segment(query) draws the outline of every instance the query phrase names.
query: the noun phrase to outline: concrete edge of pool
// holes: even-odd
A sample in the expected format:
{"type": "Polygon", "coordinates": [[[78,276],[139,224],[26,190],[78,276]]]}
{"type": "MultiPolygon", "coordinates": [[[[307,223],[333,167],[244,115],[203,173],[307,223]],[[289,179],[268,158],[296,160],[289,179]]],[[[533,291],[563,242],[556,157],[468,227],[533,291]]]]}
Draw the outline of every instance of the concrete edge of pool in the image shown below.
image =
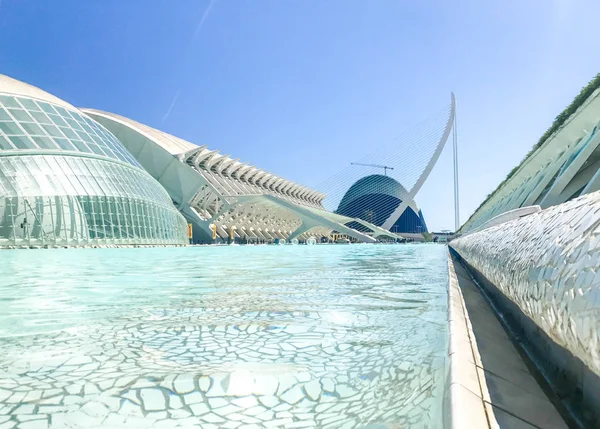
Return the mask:
{"type": "Polygon", "coordinates": [[[496,314],[467,271],[449,251],[448,260],[449,277],[448,296],[449,346],[448,351],[449,370],[444,393],[444,428],[449,429],[480,428],[568,428],[558,411],[539,385],[529,366],[524,360],[500,322],[496,314]]]}

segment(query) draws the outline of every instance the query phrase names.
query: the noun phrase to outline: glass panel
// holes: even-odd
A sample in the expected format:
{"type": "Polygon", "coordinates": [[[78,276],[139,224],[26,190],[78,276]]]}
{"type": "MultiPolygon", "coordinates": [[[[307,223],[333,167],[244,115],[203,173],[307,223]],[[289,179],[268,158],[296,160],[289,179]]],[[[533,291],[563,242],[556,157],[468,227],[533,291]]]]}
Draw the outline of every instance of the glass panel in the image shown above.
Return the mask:
{"type": "Polygon", "coordinates": [[[52,123],[48,117],[43,113],[42,112],[38,112],[32,111],[31,114],[39,123],[44,124],[52,124],[52,123]]]}
{"type": "Polygon", "coordinates": [[[91,199],[93,205],[94,221],[96,232],[98,238],[105,238],[104,223],[102,214],[101,197],[97,196],[93,196],[91,199]]]}
{"type": "Polygon", "coordinates": [[[79,138],[75,132],[70,128],[64,127],[60,127],[60,130],[65,134],[67,138],[72,139],[79,139],[79,138]]]}
{"type": "Polygon", "coordinates": [[[1,149],[10,150],[15,148],[11,145],[9,140],[1,135],[0,136],[0,147],[1,149]]]}
{"type": "Polygon", "coordinates": [[[62,116],[66,118],[69,118],[70,116],[67,111],[63,108],[58,106],[54,106],[55,110],[62,116]]]}
{"type": "Polygon", "coordinates": [[[93,205],[91,201],[91,197],[87,196],[81,197],[81,201],[89,231],[88,231],[90,239],[95,239],[96,235],[94,221],[93,209],[93,205]]]}
{"type": "Polygon", "coordinates": [[[115,153],[108,148],[104,147],[102,149],[108,157],[115,159],[120,159],[115,153]]]}
{"type": "Polygon", "coordinates": [[[139,219],[136,208],[137,209],[135,200],[129,200],[129,209],[131,213],[130,222],[131,227],[132,229],[132,233],[136,238],[140,236],[139,225],[139,219]]]}
{"type": "Polygon", "coordinates": [[[94,121],[86,117],[84,119],[87,125],[88,125],[95,130],[99,128],[99,125],[94,121]]]}
{"type": "Polygon", "coordinates": [[[99,146],[90,143],[88,145],[93,152],[97,154],[102,156],[106,156],[106,155],[99,146]]]}
{"type": "Polygon", "coordinates": [[[62,149],[72,151],[76,151],[75,147],[66,139],[64,138],[54,138],[54,140],[62,149]]]}
{"type": "Polygon", "coordinates": [[[37,147],[30,141],[28,137],[24,136],[12,136],[10,137],[9,137],[11,141],[17,149],[36,149],[37,147]]]}
{"type": "Polygon", "coordinates": [[[130,238],[130,233],[129,235],[127,217],[128,216],[126,207],[125,202],[123,198],[116,199],[116,204],[118,211],[118,221],[120,228],[120,233],[122,238],[130,238]]]}
{"type": "Polygon", "coordinates": [[[113,237],[117,239],[121,238],[118,215],[119,211],[115,197],[108,199],[108,207],[109,211],[110,221],[113,226],[113,237]]]}
{"type": "Polygon", "coordinates": [[[107,164],[109,176],[111,178],[114,186],[117,190],[120,195],[131,195],[123,185],[124,180],[119,170],[118,166],[112,165],[108,166],[107,164]]]}
{"type": "Polygon", "coordinates": [[[98,177],[100,176],[100,172],[97,170],[96,165],[100,162],[92,159],[83,159],[82,157],[83,162],[76,164],[78,165],[71,164],[73,168],[79,175],[87,180],[87,185],[98,195],[103,195],[104,191],[98,181],[98,177]]]}
{"type": "Polygon", "coordinates": [[[59,116],[57,115],[52,115],[48,114],[49,118],[53,121],[53,123],[59,126],[67,126],[66,122],[59,116]]]}
{"type": "Polygon", "coordinates": [[[41,136],[45,136],[46,135],[40,126],[34,123],[22,123],[21,126],[31,135],[41,136]]]}
{"type": "Polygon", "coordinates": [[[106,213],[105,197],[99,197],[97,200],[97,205],[101,218],[101,228],[103,231],[105,238],[111,238],[111,233],[106,213]]]}
{"type": "Polygon", "coordinates": [[[77,112],[73,111],[71,111],[69,112],[74,119],[79,122],[83,122],[85,121],[81,115],[77,112]]]}
{"type": "Polygon", "coordinates": [[[81,152],[92,153],[92,152],[89,147],[86,146],[84,142],[80,141],[81,140],[69,139],[70,143],[75,146],[77,150],[81,152]]]}
{"type": "Polygon", "coordinates": [[[5,120],[7,120],[12,121],[12,120],[8,114],[4,109],[0,108],[0,121],[5,120]]]}
{"type": "Polygon", "coordinates": [[[119,209],[118,220],[120,225],[122,238],[130,238],[131,236],[128,226],[128,216],[129,216],[126,203],[126,199],[122,198],[118,198],[117,205],[119,209]]]}
{"type": "Polygon", "coordinates": [[[18,100],[24,108],[28,110],[39,111],[41,110],[37,104],[32,100],[24,98],[19,98],[18,100]]]}
{"type": "Polygon", "coordinates": [[[81,125],[85,131],[89,133],[93,133],[93,130],[85,123],[81,123],[81,125]]]}
{"type": "MultiPolygon", "coordinates": [[[[4,178],[3,175],[0,174],[0,195],[3,195],[1,196],[5,197],[10,193],[5,185],[5,183],[7,183],[4,178]]],[[[2,229],[2,223],[3,219],[1,217],[0,219],[0,232],[2,229]]]]}
{"type": "Polygon", "coordinates": [[[79,134],[80,139],[84,141],[89,143],[93,143],[93,141],[87,133],[79,131],[77,131],[78,136],[79,134]]]}
{"type": "Polygon", "coordinates": [[[31,181],[36,183],[37,187],[37,196],[45,196],[53,194],[53,189],[49,184],[37,163],[35,162],[35,158],[40,158],[38,157],[27,156],[29,157],[23,157],[25,166],[27,171],[31,177],[31,181]]]}
{"type": "Polygon", "coordinates": [[[129,160],[120,153],[117,153],[117,158],[121,161],[125,162],[129,162],[129,160]]]}
{"type": "Polygon", "coordinates": [[[140,236],[145,239],[147,230],[146,227],[147,215],[144,204],[140,201],[137,207],[137,208],[140,218],[140,236]]]}
{"type": "Polygon", "coordinates": [[[72,170],[71,166],[77,166],[77,162],[81,162],[81,159],[76,159],[69,157],[57,157],[57,161],[65,174],[65,176],[69,183],[68,187],[69,186],[75,189],[75,191],[71,192],[71,195],[82,195],[87,193],[78,178],[77,173],[72,170]]]}
{"type": "Polygon", "coordinates": [[[16,123],[12,122],[0,122],[0,129],[7,135],[25,135],[24,131],[20,129],[16,123]]]}
{"type": "Polygon", "coordinates": [[[120,207],[122,214],[120,217],[120,222],[122,230],[123,237],[132,238],[131,222],[130,218],[131,216],[128,202],[128,198],[120,198],[120,207]]]}
{"type": "Polygon", "coordinates": [[[59,130],[56,126],[52,125],[43,125],[44,128],[48,133],[51,137],[63,137],[62,133],[59,130]]]}
{"type": "Polygon", "coordinates": [[[9,111],[18,121],[23,122],[33,122],[32,118],[28,113],[23,110],[19,109],[10,109],[9,111]]]}
{"type": "Polygon", "coordinates": [[[16,172],[12,161],[17,158],[11,157],[9,158],[0,158],[0,160],[4,163],[2,166],[2,172],[7,176],[5,177],[14,176],[16,172]]]}
{"type": "Polygon", "coordinates": [[[82,129],[76,121],[72,119],[68,119],[68,117],[66,120],[67,122],[73,129],[78,130],[82,130],[82,129]]]}
{"type": "Polygon", "coordinates": [[[89,220],[90,216],[89,215],[91,211],[91,207],[89,203],[89,197],[85,196],[81,196],[77,198],[82,208],[82,210],[85,216],[88,223],[88,227],[90,226],[89,224],[89,220]]]}
{"type": "Polygon", "coordinates": [[[56,112],[51,105],[45,102],[38,101],[38,103],[43,110],[48,113],[56,114],[56,112]]]}
{"type": "Polygon", "coordinates": [[[14,97],[4,96],[5,95],[0,95],[0,103],[7,107],[20,107],[20,105],[19,105],[14,97]]]}
{"type": "Polygon", "coordinates": [[[46,137],[32,137],[35,142],[40,148],[45,149],[51,149],[55,150],[59,148],[58,147],[50,138],[46,137]]]}
{"type": "Polygon", "coordinates": [[[28,157],[18,157],[13,160],[18,168],[17,185],[22,195],[30,196],[39,195],[40,191],[39,185],[31,173],[30,175],[28,164],[30,160],[28,157]]]}
{"type": "Polygon", "coordinates": [[[113,146],[107,142],[99,137],[92,135],[91,137],[96,144],[103,146],[113,146]]]}
{"type": "MultiPolygon", "coordinates": [[[[98,131],[94,128],[90,128],[92,129],[88,131],[88,134],[95,140],[97,137],[98,139],[98,131]]],[[[104,143],[104,144],[108,144],[109,143],[105,140],[107,139],[102,139],[100,136],[101,141],[105,142],[104,143]]]]}

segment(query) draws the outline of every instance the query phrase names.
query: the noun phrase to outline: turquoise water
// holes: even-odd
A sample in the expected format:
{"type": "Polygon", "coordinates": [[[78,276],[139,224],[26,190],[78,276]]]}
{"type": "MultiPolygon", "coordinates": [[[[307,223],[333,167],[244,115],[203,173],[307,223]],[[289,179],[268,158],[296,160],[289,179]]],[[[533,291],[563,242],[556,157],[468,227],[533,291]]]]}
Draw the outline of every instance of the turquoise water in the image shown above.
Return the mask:
{"type": "Polygon", "coordinates": [[[75,249],[0,251],[0,427],[83,427],[320,428],[371,428],[440,427],[447,338],[446,314],[447,258],[445,245],[350,245],[286,246],[236,246],[136,249],[75,249]]]}

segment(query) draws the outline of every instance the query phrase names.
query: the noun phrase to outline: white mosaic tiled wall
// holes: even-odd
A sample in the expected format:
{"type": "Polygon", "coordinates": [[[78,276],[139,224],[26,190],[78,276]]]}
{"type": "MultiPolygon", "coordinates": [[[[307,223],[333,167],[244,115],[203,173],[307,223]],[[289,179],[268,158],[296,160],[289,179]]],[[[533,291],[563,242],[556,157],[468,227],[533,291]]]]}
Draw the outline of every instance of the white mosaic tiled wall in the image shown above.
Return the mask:
{"type": "Polygon", "coordinates": [[[511,300],[547,334],[555,341],[581,359],[594,372],[600,376],[600,192],[596,192],[534,214],[455,239],[450,244],[468,263],[482,274],[511,300]]]}

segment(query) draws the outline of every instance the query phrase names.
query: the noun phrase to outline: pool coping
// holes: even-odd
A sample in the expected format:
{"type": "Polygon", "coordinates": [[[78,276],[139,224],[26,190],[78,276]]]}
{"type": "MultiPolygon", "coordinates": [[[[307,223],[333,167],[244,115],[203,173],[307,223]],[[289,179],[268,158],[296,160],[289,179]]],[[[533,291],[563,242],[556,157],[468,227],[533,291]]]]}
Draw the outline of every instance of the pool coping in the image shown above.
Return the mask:
{"type": "Polygon", "coordinates": [[[444,399],[444,429],[478,428],[493,429],[512,427],[554,429],[566,429],[568,425],[536,377],[537,369],[524,358],[511,333],[501,321],[503,317],[491,303],[469,271],[461,262],[460,257],[449,251],[448,258],[449,281],[448,290],[448,313],[449,329],[448,368],[444,399]]]}
{"type": "Polygon", "coordinates": [[[471,340],[474,336],[469,318],[454,266],[454,260],[448,251],[448,269],[449,273],[448,282],[448,317],[449,333],[448,364],[449,370],[447,382],[445,388],[445,399],[444,428],[449,429],[474,428],[491,428],[488,419],[485,406],[484,396],[475,361],[475,357],[478,353],[474,352],[473,347],[478,348],[471,340]]]}

